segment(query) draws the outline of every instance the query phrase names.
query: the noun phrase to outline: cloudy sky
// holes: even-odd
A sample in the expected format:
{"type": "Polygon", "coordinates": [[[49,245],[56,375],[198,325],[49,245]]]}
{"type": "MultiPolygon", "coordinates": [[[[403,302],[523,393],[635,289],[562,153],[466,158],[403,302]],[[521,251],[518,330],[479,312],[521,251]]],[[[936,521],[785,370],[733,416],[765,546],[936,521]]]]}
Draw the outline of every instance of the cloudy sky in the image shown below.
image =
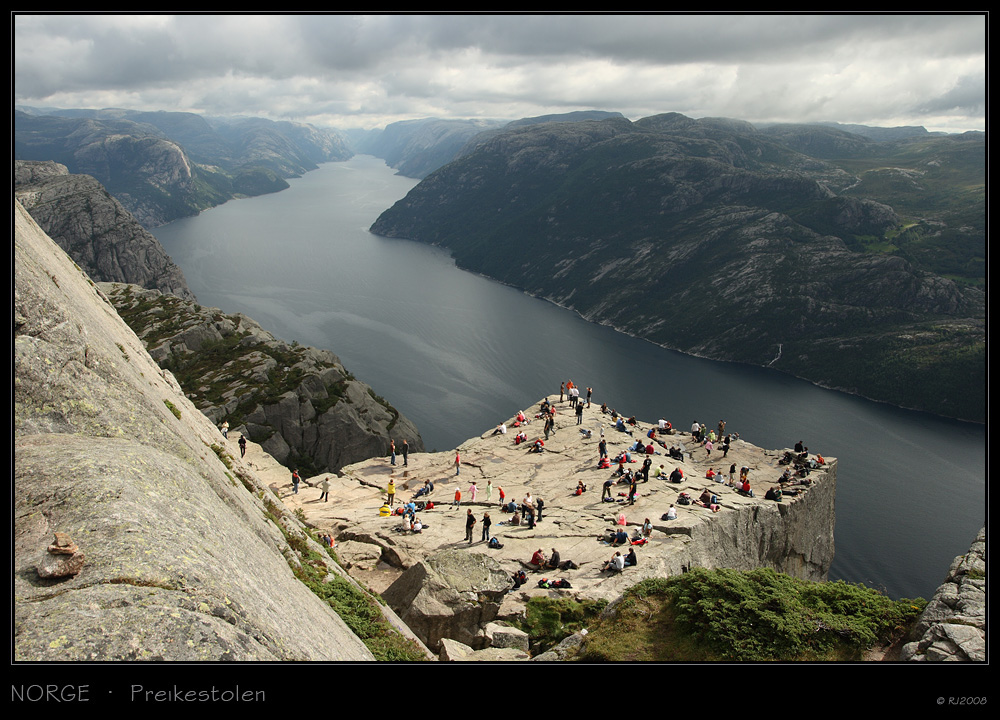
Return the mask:
{"type": "Polygon", "coordinates": [[[398,120],[426,117],[507,119],[585,109],[617,110],[632,119],[672,110],[692,117],[725,116],[757,122],[833,121],[885,126],[914,125],[949,132],[986,129],[986,15],[722,14],[668,15],[71,15],[13,14],[14,103],[36,106],[186,110],[206,114],[250,114],[344,128],[379,127],[398,120]]]}

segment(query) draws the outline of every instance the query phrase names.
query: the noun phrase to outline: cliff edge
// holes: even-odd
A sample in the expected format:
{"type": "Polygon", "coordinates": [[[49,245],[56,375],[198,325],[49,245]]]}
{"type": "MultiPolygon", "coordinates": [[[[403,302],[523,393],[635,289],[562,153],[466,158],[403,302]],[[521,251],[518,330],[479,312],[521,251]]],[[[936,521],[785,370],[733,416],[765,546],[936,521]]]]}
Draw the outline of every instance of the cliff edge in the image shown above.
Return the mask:
{"type": "MultiPolygon", "coordinates": [[[[541,578],[570,580],[573,596],[612,600],[641,579],[674,575],[693,567],[746,569],[769,567],[807,580],[826,580],[834,553],[836,458],[826,458],[826,465],[808,474],[809,486],[788,486],[781,502],[763,499],[768,488],[779,483],[785,451],[763,449],[737,438],[724,459],[719,448],[709,454],[686,431],[657,437],[667,448],[655,443],[649,482],[638,482],[635,504],[627,502],[628,485],[614,484],[611,493],[614,502],[602,501],[602,485],[615,468],[614,458],[640,438],[646,444],[650,422],[629,426],[630,433],[617,431],[596,403],[583,411],[579,425],[568,400],[556,402],[555,428],[546,441],[536,407],[524,409],[529,424],[513,429],[514,417],[506,420],[507,432],[475,437],[460,445],[461,471],[456,475],[455,452],[411,454],[407,467],[378,458],[345,467],[340,477],[330,477],[330,501],[319,501],[319,488],[293,494],[287,482],[275,489],[289,507],[301,509],[311,524],[334,535],[342,563],[377,592],[387,589],[405,569],[439,552],[452,549],[489,555],[508,573],[523,569],[536,550],[559,552],[562,561],[572,560],[578,568],[529,573],[528,583],[510,596],[514,602],[532,595],[557,595],[563,591],[536,587],[541,578]],[[645,544],[635,547],[639,564],[613,576],[600,569],[620,547],[612,547],[605,539],[623,512],[628,534],[637,533],[648,518],[653,528],[645,544]],[[435,485],[428,497],[436,507],[416,512],[424,527],[420,534],[399,532],[400,516],[379,517],[389,481],[394,482],[397,506],[410,500],[428,479],[435,485]],[[542,520],[533,527],[509,524],[513,515],[500,511],[500,490],[520,506],[527,494],[544,501],[542,520]],[[732,464],[747,468],[755,497],[747,497],[728,485],[705,478],[710,467],[727,477],[732,464]],[[676,503],[681,491],[697,499],[705,488],[719,497],[720,511],[676,503]],[[491,550],[482,539],[482,522],[487,511],[492,519],[491,532],[504,546],[491,550]],[[597,467],[602,426],[612,464],[608,470],[597,467]],[[677,483],[652,475],[661,464],[668,474],[678,467],[685,477],[677,483]],[[465,522],[470,509],[476,519],[472,543],[465,541],[465,522]],[[682,460],[675,460],[664,453],[671,446],[685,447],[682,460]],[[543,453],[528,450],[536,438],[544,438],[543,453]],[[515,434],[523,429],[529,441],[515,445],[515,434]],[[661,519],[674,503],[677,519],[661,519]],[[588,487],[581,495],[574,494],[579,481],[588,487]],[[459,505],[455,501],[456,489],[462,492],[459,505]],[[360,559],[352,568],[352,555],[360,559]]],[[[645,455],[635,454],[626,469],[639,470],[645,455]]]]}

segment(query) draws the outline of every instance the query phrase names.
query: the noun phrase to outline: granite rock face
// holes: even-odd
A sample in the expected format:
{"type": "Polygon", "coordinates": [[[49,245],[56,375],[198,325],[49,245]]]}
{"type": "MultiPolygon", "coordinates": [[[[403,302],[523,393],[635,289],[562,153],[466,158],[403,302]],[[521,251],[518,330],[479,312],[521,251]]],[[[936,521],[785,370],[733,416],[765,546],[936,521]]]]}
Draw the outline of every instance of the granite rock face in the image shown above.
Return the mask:
{"type": "Polygon", "coordinates": [[[938,589],[924,611],[914,630],[915,640],[904,646],[901,655],[902,660],[929,662],[942,661],[986,661],[986,531],[983,527],[967,554],[956,557],[952,563],[945,581],[938,589]]]}
{"type": "Polygon", "coordinates": [[[15,161],[14,173],[16,197],[44,231],[95,281],[127,282],[190,300],[195,299],[180,268],[169,257],[157,239],[137,222],[132,215],[94,178],[88,175],[70,174],[65,166],[52,162],[15,161]]]}
{"type": "Polygon", "coordinates": [[[160,369],[96,287],[44,233],[15,200],[14,382],[13,605],[13,658],[34,661],[129,660],[370,660],[373,656],[333,610],[294,577],[292,569],[298,561],[289,539],[312,544],[291,512],[285,511],[253,472],[214,448],[219,432],[182,394],[171,374],[160,369]],[[86,558],[77,573],[45,578],[37,570],[51,553],[55,533],[65,533],[86,558]]]}

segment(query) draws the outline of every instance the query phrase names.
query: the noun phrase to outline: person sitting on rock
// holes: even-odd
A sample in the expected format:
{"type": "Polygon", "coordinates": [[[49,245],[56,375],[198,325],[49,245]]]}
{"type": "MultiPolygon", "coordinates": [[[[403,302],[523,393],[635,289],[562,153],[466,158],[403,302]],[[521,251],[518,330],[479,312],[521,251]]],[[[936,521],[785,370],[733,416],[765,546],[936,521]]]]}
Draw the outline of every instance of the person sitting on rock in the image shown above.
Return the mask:
{"type": "Polygon", "coordinates": [[[426,480],[421,488],[418,489],[413,498],[421,497],[425,495],[429,495],[433,488],[433,484],[430,480],[426,480]]]}
{"type": "Polygon", "coordinates": [[[624,558],[623,567],[635,567],[637,564],[637,557],[634,548],[630,548],[627,556],[624,558]]]}
{"type": "Polygon", "coordinates": [[[776,486],[772,486],[765,494],[765,499],[772,500],[777,502],[781,502],[782,495],[782,491],[780,487],[776,486]]]}
{"type": "Polygon", "coordinates": [[[544,566],[550,569],[557,569],[561,563],[560,555],[556,549],[557,548],[552,548],[552,552],[544,566]]]}
{"type": "Polygon", "coordinates": [[[622,572],[626,562],[619,551],[608,561],[604,565],[600,572],[608,571],[613,572],[622,572]]]}
{"type": "Polygon", "coordinates": [[[546,563],[546,558],[540,547],[535,552],[527,565],[533,570],[540,571],[546,563]]]}

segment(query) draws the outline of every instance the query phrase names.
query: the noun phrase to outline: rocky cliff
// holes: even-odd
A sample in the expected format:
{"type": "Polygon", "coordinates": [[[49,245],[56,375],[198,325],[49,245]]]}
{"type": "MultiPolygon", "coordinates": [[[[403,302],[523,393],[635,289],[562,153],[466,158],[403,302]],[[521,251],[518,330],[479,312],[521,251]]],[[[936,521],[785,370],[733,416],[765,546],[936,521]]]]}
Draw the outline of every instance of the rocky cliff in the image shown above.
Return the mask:
{"type": "Polygon", "coordinates": [[[192,113],[166,112],[144,112],[115,109],[54,110],[47,113],[29,108],[30,112],[15,111],[14,148],[17,159],[53,161],[66,165],[73,173],[93,175],[147,228],[194,214],[235,197],[275,192],[288,187],[285,178],[298,176],[317,167],[317,163],[348,158],[352,154],[338,134],[297,123],[271,121],[260,118],[216,119],[209,121],[192,113]]]}
{"type": "Polygon", "coordinates": [[[986,639],[987,611],[986,589],[987,585],[987,553],[986,530],[984,526],[970,547],[969,552],[954,559],[945,579],[925,609],[914,630],[914,639],[902,648],[900,659],[921,662],[962,661],[982,662],[988,660],[986,639]]]}
{"type": "Polygon", "coordinates": [[[190,300],[195,300],[180,268],[174,263],[154,236],[142,227],[126,209],[94,178],[88,175],[71,175],[65,166],[52,162],[14,161],[15,196],[43,230],[95,281],[125,282],[156,290],[190,300]]]}
{"type": "Polygon", "coordinates": [[[140,336],[157,364],[172,371],[195,406],[217,424],[227,421],[233,433],[243,433],[283,464],[298,467],[303,475],[337,471],[342,467],[371,457],[388,455],[391,439],[401,448],[405,439],[413,453],[425,450],[420,434],[412,422],[366,384],[356,379],[332,352],[280,341],[244,314],[229,315],[173,296],[120,283],[99,284],[124,320],[140,336]]]}
{"type": "Polygon", "coordinates": [[[171,374],[160,369],[96,287],[42,231],[18,203],[14,202],[14,303],[13,656],[14,660],[75,661],[114,660],[370,660],[373,654],[330,607],[296,579],[295,572],[308,554],[314,570],[339,573],[335,563],[322,561],[323,550],[248,466],[232,458],[212,423],[186,399],[171,374]]]}

